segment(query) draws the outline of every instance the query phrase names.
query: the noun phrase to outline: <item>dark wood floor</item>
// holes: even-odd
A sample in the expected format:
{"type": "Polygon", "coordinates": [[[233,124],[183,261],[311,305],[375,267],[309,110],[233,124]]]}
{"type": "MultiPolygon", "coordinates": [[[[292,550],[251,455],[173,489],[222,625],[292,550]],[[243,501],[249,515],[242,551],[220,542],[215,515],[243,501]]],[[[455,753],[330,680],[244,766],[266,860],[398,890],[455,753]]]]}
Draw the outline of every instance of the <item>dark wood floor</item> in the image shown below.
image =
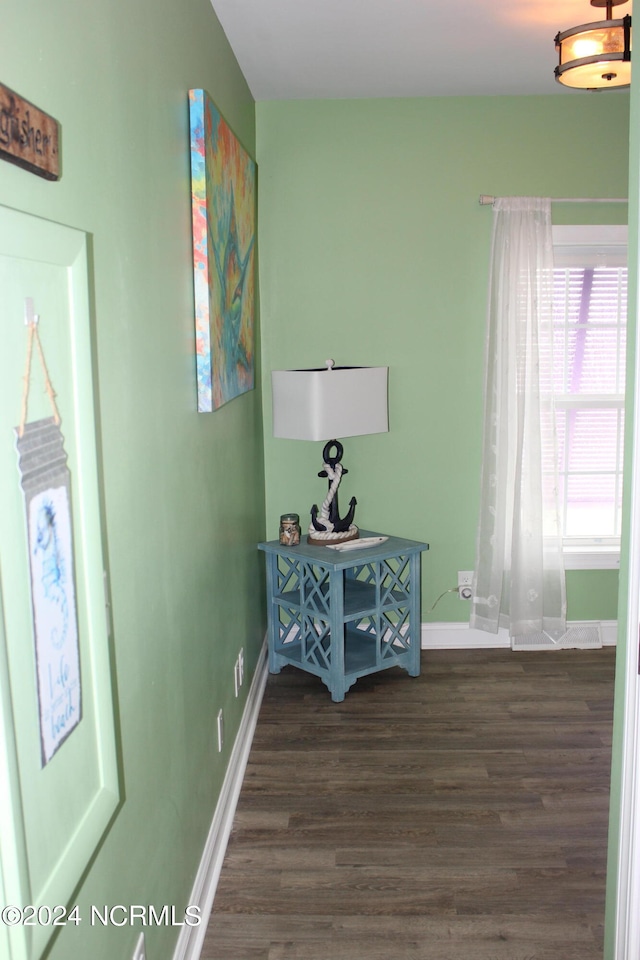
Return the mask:
{"type": "Polygon", "coordinates": [[[421,677],[414,679],[396,669],[358,681],[341,704],[334,704],[322,682],[291,667],[269,678],[201,960],[587,960],[601,960],[615,649],[516,653],[506,650],[423,651],[421,677]]]}

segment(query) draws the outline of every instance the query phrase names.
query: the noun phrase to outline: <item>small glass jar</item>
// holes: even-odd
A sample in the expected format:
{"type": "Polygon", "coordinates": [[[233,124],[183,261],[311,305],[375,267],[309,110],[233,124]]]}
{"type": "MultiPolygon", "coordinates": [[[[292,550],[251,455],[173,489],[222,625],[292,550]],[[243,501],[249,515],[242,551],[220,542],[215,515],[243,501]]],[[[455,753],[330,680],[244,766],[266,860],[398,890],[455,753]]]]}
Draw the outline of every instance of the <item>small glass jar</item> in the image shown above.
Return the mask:
{"type": "Polygon", "coordinates": [[[295,513],[288,513],[280,516],[279,541],[281,545],[294,546],[300,544],[301,530],[299,520],[299,515],[295,513]]]}

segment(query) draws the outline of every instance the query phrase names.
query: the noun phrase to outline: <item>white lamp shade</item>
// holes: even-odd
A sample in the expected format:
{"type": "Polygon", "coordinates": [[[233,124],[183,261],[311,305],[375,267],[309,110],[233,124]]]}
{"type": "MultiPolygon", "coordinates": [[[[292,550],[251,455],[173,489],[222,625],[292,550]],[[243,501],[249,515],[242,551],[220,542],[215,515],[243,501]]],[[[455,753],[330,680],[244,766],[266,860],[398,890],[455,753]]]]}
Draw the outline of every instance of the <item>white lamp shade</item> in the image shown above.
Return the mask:
{"type": "Polygon", "coordinates": [[[283,370],[272,372],[273,418],[273,436],[280,438],[327,441],[328,440],[388,431],[387,381],[388,367],[334,367],[330,369],[283,370]]]}

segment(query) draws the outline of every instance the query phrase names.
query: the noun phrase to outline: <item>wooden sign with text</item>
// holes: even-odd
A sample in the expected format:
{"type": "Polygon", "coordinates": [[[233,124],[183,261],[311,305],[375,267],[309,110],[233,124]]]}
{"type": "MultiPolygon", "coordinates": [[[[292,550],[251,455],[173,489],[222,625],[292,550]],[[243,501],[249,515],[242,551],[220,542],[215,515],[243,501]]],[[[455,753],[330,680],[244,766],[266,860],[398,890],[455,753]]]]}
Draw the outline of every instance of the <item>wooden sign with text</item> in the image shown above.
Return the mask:
{"type": "Polygon", "coordinates": [[[55,119],[5,86],[0,83],[0,158],[20,166],[33,173],[50,180],[57,180],[60,176],[59,151],[59,124],[55,119]]]}

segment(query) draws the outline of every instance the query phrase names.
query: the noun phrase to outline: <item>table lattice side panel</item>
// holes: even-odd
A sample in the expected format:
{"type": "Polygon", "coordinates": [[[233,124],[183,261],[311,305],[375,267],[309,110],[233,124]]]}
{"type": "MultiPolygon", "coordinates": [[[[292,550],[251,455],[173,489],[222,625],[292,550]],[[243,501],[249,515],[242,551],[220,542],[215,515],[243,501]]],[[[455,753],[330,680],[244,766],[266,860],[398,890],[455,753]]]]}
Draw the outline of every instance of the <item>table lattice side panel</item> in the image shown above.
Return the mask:
{"type": "Polygon", "coordinates": [[[285,647],[290,644],[299,642],[302,634],[302,615],[300,610],[296,607],[290,607],[282,605],[278,605],[275,610],[275,635],[276,645],[278,649],[285,647]]]}
{"type": "Polygon", "coordinates": [[[376,648],[376,663],[383,665],[389,661],[395,661],[412,650],[414,641],[412,637],[410,613],[409,608],[389,611],[384,611],[358,619],[354,624],[355,634],[363,639],[370,639],[376,648]]]}
{"type": "Polygon", "coordinates": [[[331,633],[329,623],[304,615],[304,628],[301,640],[302,647],[301,652],[301,658],[303,663],[314,665],[322,670],[329,671],[331,663],[331,633]]]}
{"type": "Polygon", "coordinates": [[[315,617],[328,621],[331,615],[330,594],[330,579],[331,575],[328,569],[310,562],[300,561],[301,604],[306,613],[315,617]]]}
{"type": "Polygon", "coordinates": [[[397,556],[381,560],[369,562],[355,566],[348,573],[348,577],[374,586],[377,592],[377,605],[382,606],[392,603],[409,603],[414,587],[411,575],[411,556],[397,556]]]}
{"type": "Polygon", "coordinates": [[[298,608],[279,604],[276,608],[275,616],[276,642],[276,651],[304,665],[311,665],[323,671],[329,671],[331,663],[331,635],[329,623],[306,613],[298,608]]]}
{"type": "Polygon", "coordinates": [[[291,559],[286,556],[278,556],[275,565],[275,591],[278,596],[283,597],[294,595],[296,601],[302,608],[327,621],[330,617],[330,571],[322,566],[299,558],[291,559]]]}
{"type": "Polygon", "coordinates": [[[293,560],[285,556],[278,555],[273,563],[274,573],[274,592],[278,595],[299,592],[300,588],[300,575],[299,562],[297,559],[293,560]]]}

